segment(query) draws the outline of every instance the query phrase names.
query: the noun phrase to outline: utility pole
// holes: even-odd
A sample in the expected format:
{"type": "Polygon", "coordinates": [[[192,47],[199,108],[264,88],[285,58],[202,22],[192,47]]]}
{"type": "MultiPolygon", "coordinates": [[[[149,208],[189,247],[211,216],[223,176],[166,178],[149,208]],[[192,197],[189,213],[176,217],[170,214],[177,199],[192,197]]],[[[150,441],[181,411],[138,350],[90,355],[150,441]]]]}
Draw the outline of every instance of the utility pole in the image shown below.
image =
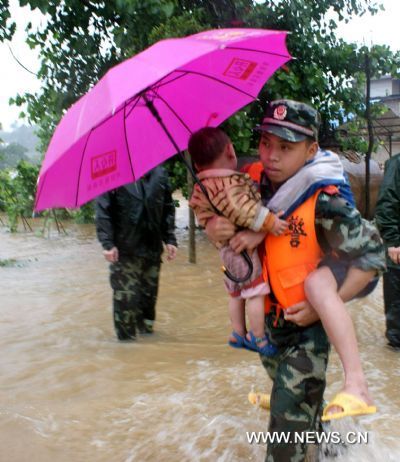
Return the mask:
{"type": "Polygon", "coordinates": [[[365,63],[366,85],[366,100],[365,117],[367,122],[368,142],[368,147],[365,159],[365,216],[368,220],[370,217],[370,160],[374,145],[374,139],[372,121],[371,117],[370,102],[370,81],[371,77],[370,72],[370,62],[369,49],[365,53],[365,63]]]}
{"type": "MultiPolygon", "coordinates": [[[[189,263],[196,263],[196,250],[195,229],[196,231],[195,224],[195,218],[193,210],[189,206],[189,230],[188,257],[189,263]]],[[[192,193],[194,185],[193,177],[189,171],[187,171],[187,175],[188,191],[190,197],[192,193]]],[[[191,157],[186,150],[185,155],[186,162],[191,166],[191,157]]]]}

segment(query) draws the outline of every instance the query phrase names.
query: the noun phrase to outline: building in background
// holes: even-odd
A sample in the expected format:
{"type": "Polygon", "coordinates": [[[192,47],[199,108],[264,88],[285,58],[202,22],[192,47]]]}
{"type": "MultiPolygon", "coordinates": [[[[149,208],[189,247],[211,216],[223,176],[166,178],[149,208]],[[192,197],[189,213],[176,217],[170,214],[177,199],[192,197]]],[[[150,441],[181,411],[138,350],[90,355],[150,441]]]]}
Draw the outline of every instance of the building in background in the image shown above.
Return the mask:
{"type": "Polygon", "coordinates": [[[385,75],[378,79],[372,79],[370,90],[371,102],[375,103],[379,102],[389,109],[377,119],[373,121],[374,133],[376,137],[376,141],[381,142],[378,150],[373,157],[381,163],[385,161],[394,154],[400,153],[400,79],[395,79],[389,75],[385,75]]]}
{"type": "Polygon", "coordinates": [[[381,102],[395,113],[400,118],[400,79],[393,78],[389,75],[386,75],[378,79],[371,79],[371,85],[370,92],[371,102],[381,102]]]}

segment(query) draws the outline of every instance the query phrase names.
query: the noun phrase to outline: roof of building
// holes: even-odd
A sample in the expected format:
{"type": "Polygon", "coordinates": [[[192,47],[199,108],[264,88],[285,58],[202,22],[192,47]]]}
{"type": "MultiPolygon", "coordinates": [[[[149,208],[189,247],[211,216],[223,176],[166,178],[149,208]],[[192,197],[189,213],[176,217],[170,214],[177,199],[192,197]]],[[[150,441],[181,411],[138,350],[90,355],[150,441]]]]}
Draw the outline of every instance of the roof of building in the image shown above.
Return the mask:
{"type": "MultiPolygon", "coordinates": [[[[385,113],[376,118],[372,120],[373,131],[375,136],[380,137],[387,137],[391,136],[393,138],[400,136],[400,117],[396,114],[389,108],[385,113]]],[[[367,136],[367,126],[365,126],[360,128],[359,132],[357,134],[361,136],[367,136]]],[[[346,123],[340,127],[339,126],[339,131],[347,131],[346,123]]]]}

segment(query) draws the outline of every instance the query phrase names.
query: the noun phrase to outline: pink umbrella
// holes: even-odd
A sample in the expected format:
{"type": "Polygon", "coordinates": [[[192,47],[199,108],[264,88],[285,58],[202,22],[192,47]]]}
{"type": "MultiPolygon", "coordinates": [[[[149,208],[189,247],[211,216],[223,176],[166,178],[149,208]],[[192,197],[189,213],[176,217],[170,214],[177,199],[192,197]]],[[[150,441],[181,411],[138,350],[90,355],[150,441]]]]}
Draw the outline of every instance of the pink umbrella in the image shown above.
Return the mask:
{"type": "Polygon", "coordinates": [[[217,126],[242,107],[255,100],[262,87],[275,71],[291,58],[285,44],[286,32],[257,29],[220,29],[207,31],[184,38],[163,40],[111,69],[95,86],[68,110],[57,127],[50,143],[39,175],[35,207],[37,211],[54,207],[77,207],[106,191],[136,180],[153,168],[178,152],[186,149],[190,134],[204,126],[217,126]]]}

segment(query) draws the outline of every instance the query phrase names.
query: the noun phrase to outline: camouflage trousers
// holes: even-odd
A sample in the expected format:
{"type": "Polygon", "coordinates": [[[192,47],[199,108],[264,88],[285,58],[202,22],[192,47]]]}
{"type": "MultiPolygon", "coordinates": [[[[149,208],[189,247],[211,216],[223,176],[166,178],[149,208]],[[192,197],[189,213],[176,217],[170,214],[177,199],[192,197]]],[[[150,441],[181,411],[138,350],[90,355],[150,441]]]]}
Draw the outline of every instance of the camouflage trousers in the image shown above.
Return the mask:
{"type": "Polygon", "coordinates": [[[307,451],[315,449],[300,441],[296,442],[294,434],[299,434],[320,430],[320,417],[323,401],[323,395],[326,383],[326,373],[329,351],[329,343],[322,325],[318,323],[306,328],[300,329],[293,324],[280,319],[277,327],[273,327],[272,319],[267,320],[267,331],[274,340],[274,330],[279,330],[278,355],[271,357],[260,356],[262,363],[273,382],[271,397],[270,419],[268,431],[271,435],[281,433],[290,434],[290,443],[279,442],[269,443],[267,449],[266,462],[301,462],[305,460],[307,451]],[[288,345],[284,344],[285,333],[287,333],[288,345]]]}
{"type": "Polygon", "coordinates": [[[383,274],[383,291],[385,312],[386,324],[386,335],[389,345],[395,348],[400,348],[400,269],[389,267],[387,272],[383,274]]]}
{"type": "Polygon", "coordinates": [[[151,333],[153,321],[155,320],[155,308],[157,296],[161,261],[142,257],[124,257],[115,263],[110,265],[110,283],[113,290],[113,315],[115,331],[119,340],[124,340],[135,339],[137,329],[143,333],[151,333]]]}

